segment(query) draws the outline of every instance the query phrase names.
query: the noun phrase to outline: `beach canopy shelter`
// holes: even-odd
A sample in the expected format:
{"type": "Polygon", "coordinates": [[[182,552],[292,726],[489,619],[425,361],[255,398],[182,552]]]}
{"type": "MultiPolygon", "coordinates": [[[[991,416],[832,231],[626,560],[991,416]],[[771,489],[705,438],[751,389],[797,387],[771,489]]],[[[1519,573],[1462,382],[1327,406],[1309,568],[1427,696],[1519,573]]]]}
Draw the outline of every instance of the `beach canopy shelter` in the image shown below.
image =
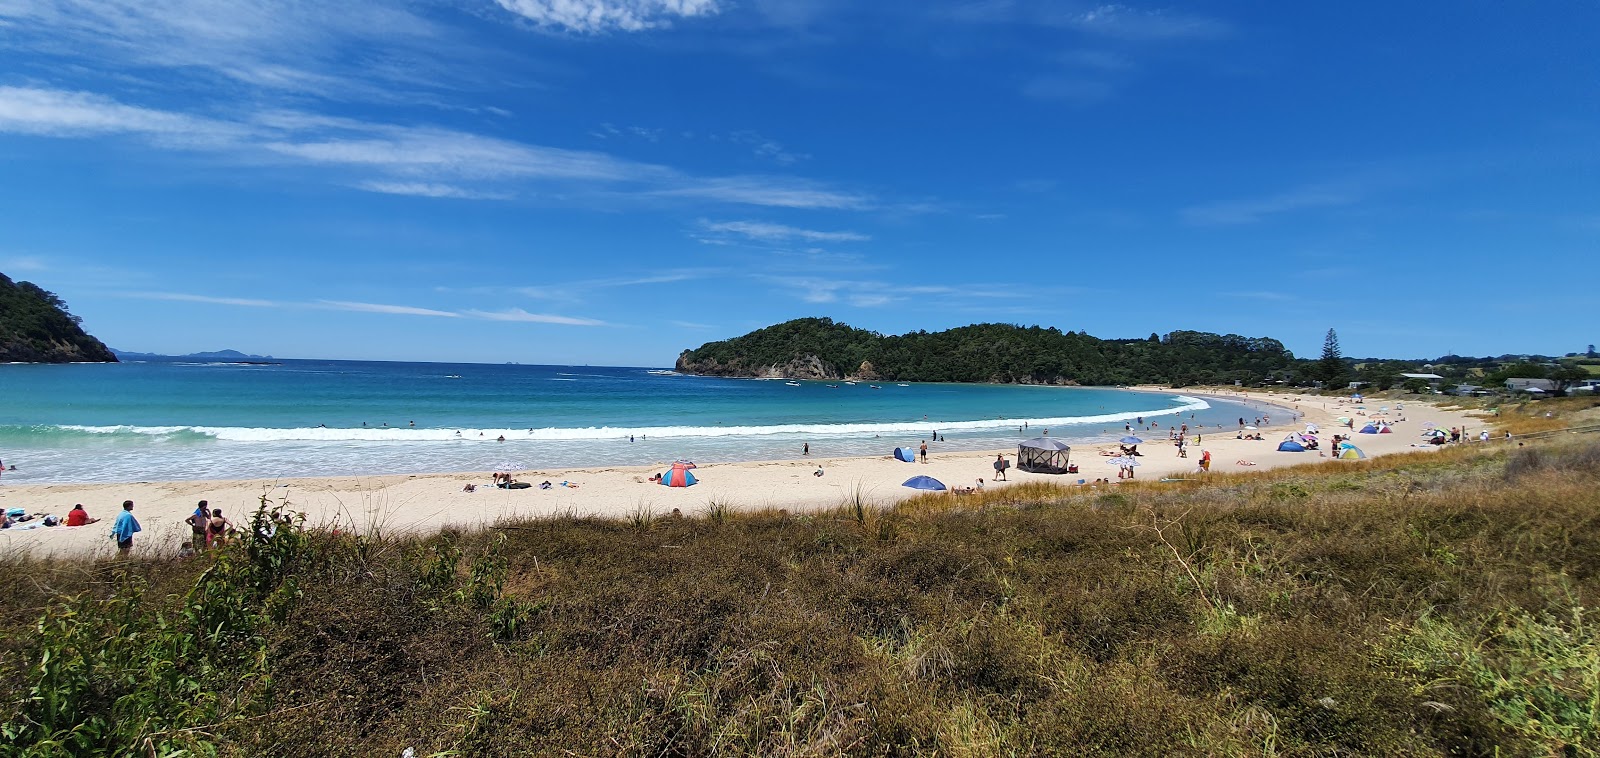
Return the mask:
{"type": "Polygon", "coordinates": [[[1338,459],[1349,460],[1357,460],[1366,458],[1365,453],[1355,446],[1345,445],[1338,455],[1338,459]]]}
{"type": "Polygon", "coordinates": [[[1367,434],[1377,434],[1379,431],[1376,425],[1369,423],[1360,429],[1358,433],[1367,434]]]}
{"type": "Polygon", "coordinates": [[[1307,449],[1299,443],[1291,440],[1285,440],[1276,448],[1281,452],[1303,452],[1307,449]]]}
{"type": "Polygon", "coordinates": [[[915,462],[916,456],[916,452],[911,448],[900,447],[895,449],[894,453],[894,457],[898,460],[905,462],[915,462]]]}
{"type": "Polygon", "coordinates": [[[919,475],[906,480],[902,485],[915,489],[931,491],[942,491],[947,489],[945,485],[937,479],[924,475],[919,475]]]}
{"type": "Polygon", "coordinates": [[[1017,469],[1035,473],[1064,474],[1069,472],[1070,446],[1058,439],[1046,437],[1039,437],[1019,443],[1017,458],[1017,469]]]}
{"type": "Polygon", "coordinates": [[[664,486],[675,487],[687,487],[696,484],[698,480],[690,469],[694,465],[681,462],[673,465],[671,469],[663,474],[659,483],[664,486]]]}
{"type": "Polygon", "coordinates": [[[1389,425],[1385,424],[1380,426],[1378,433],[1383,434],[1388,434],[1392,433],[1392,429],[1389,425]]]}

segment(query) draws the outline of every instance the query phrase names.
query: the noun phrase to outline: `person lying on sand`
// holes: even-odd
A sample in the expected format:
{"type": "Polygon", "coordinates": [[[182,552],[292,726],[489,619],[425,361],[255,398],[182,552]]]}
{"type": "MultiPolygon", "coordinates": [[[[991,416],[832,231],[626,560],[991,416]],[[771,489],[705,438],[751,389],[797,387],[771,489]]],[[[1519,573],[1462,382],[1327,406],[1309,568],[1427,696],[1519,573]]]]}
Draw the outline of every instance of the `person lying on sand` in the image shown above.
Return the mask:
{"type": "Polygon", "coordinates": [[[1255,462],[1241,459],[1236,461],[1236,465],[1249,467],[1257,465],[1255,462]]]}

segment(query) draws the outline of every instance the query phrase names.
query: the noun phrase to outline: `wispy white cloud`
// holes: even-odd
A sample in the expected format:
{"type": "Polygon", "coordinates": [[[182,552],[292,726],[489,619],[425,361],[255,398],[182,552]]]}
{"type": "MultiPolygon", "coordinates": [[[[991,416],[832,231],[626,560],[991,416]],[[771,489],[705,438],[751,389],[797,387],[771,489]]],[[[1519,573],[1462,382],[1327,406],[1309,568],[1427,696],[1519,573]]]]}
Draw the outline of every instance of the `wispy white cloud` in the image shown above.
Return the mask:
{"type": "Polygon", "coordinates": [[[542,146],[431,126],[404,126],[278,109],[247,113],[230,121],[132,105],[99,94],[27,87],[0,87],[0,132],[64,138],[125,137],[158,148],[209,152],[241,164],[286,163],[346,172],[333,181],[368,191],[444,198],[505,199],[517,195],[515,183],[562,184],[574,192],[648,199],[678,198],[770,207],[861,210],[875,206],[870,197],[799,178],[768,176],[698,177],[664,166],[621,159],[601,152],[542,146]]]}
{"type": "Polygon", "coordinates": [[[616,31],[635,32],[667,25],[675,19],[712,15],[719,11],[718,0],[495,0],[499,6],[543,28],[582,33],[602,33],[616,31]]]}
{"type": "Polygon", "coordinates": [[[420,84],[418,72],[452,55],[475,54],[469,47],[447,44],[449,32],[400,4],[367,0],[320,3],[285,0],[8,0],[0,5],[0,20],[7,23],[8,33],[0,38],[0,47],[76,57],[85,67],[115,74],[138,68],[164,68],[183,71],[190,77],[207,74],[262,89],[316,95],[362,95],[383,99],[393,96],[394,84],[420,84]],[[392,86],[375,86],[375,80],[392,86]]]}
{"type": "Polygon", "coordinates": [[[985,285],[957,286],[917,284],[906,284],[886,281],[796,276],[785,277],[759,276],[756,278],[793,294],[804,302],[821,304],[841,302],[855,307],[868,308],[887,306],[916,298],[936,298],[945,303],[956,303],[974,300],[1017,299],[1025,296],[1014,288],[985,285]]]}
{"type": "Polygon", "coordinates": [[[199,295],[180,293],[158,292],[132,292],[125,295],[133,298],[172,301],[250,307],[285,307],[285,303],[270,300],[199,295]]]}
{"type": "Polygon", "coordinates": [[[126,105],[109,98],[91,93],[9,86],[0,86],[0,132],[53,137],[85,137],[113,134],[132,134],[144,136],[163,146],[190,147],[215,147],[234,143],[249,132],[240,125],[165,111],[126,105]]]}
{"type": "Polygon", "coordinates": [[[694,322],[675,320],[669,320],[668,324],[681,328],[699,330],[708,330],[717,328],[713,325],[705,324],[694,322]]]}
{"type": "Polygon", "coordinates": [[[549,314],[533,313],[514,307],[496,311],[476,310],[453,311],[414,306],[334,300],[319,300],[307,302],[241,298],[166,292],[128,292],[117,294],[124,297],[218,305],[267,308],[335,310],[374,314],[447,318],[466,318],[495,321],[535,323],[575,326],[608,326],[607,322],[595,319],[549,314]]]}
{"type": "Polygon", "coordinates": [[[1258,223],[1273,215],[1301,210],[1347,206],[1360,201],[1360,194],[1351,187],[1325,185],[1304,187],[1260,198],[1212,203],[1193,206],[1183,209],[1180,214],[1186,222],[1199,225],[1240,225],[1258,223]]]}
{"type": "Polygon", "coordinates": [[[531,313],[519,308],[509,308],[501,311],[487,311],[473,310],[463,311],[464,315],[475,318],[498,321],[524,322],[579,326],[605,326],[606,322],[593,319],[547,314],[531,313]]]}
{"type": "Polygon", "coordinates": [[[681,186],[654,192],[659,196],[710,200],[730,203],[804,209],[864,210],[875,206],[873,199],[866,195],[832,189],[804,180],[767,177],[741,176],[688,181],[681,186]]]}
{"type": "Polygon", "coordinates": [[[823,231],[800,228],[781,224],[752,221],[736,221],[714,222],[702,219],[699,224],[704,231],[720,235],[732,234],[759,241],[768,242],[785,241],[798,239],[813,242],[854,242],[871,240],[870,236],[850,231],[823,231]]]}
{"type": "Polygon", "coordinates": [[[1177,39],[1208,39],[1226,36],[1232,32],[1231,26],[1219,20],[1207,17],[1163,10],[1134,9],[1121,4],[1104,4],[1085,11],[1061,10],[1051,17],[1061,24],[1092,34],[1134,41],[1155,41],[1177,39]]]}
{"type": "Polygon", "coordinates": [[[322,307],[358,312],[399,315],[409,315],[433,317],[460,318],[462,314],[454,312],[412,306],[343,301],[321,300],[316,302],[322,307]]]}
{"type": "Polygon", "coordinates": [[[14,256],[0,259],[0,273],[8,273],[15,274],[19,272],[41,272],[50,270],[48,263],[42,258],[35,256],[14,256]]]}
{"type": "Polygon", "coordinates": [[[355,185],[360,189],[372,192],[434,198],[483,199],[504,200],[513,198],[511,194],[474,191],[446,184],[419,182],[400,182],[366,181],[355,185]]]}
{"type": "Polygon", "coordinates": [[[757,132],[746,130],[732,132],[727,139],[734,143],[749,146],[754,154],[783,165],[789,165],[800,161],[810,159],[810,155],[791,151],[777,141],[763,136],[757,132]]]}

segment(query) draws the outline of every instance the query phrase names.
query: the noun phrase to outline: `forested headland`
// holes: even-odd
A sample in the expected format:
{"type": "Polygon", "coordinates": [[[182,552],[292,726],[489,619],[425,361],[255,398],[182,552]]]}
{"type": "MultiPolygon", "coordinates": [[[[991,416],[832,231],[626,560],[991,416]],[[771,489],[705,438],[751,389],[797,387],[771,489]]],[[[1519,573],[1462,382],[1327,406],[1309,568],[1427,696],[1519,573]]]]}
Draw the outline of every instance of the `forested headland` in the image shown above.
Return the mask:
{"type": "Polygon", "coordinates": [[[31,362],[54,363],[87,362],[117,362],[116,358],[105,345],[82,329],[79,318],[71,314],[62,300],[54,294],[28,281],[15,282],[5,275],[0,273],[0,362],[31,362]]]}
{"type": "Polygon", "coordinates": [[[700,375],[906,381],[1101,385],[1159,383],[1171,385],[1257,383],[1276,378],[1291,379],[1298,362],[1279,340],[1179,330],[1145,339],[1100,339],[1081,332],[1064,331],[1051,327],[981,324],[934,332],[919,331],[902,335],[884,335],[822,318],[802,318],[767,327],[733,339],[708,343],[679,355],[677,370],[700,375]]]}

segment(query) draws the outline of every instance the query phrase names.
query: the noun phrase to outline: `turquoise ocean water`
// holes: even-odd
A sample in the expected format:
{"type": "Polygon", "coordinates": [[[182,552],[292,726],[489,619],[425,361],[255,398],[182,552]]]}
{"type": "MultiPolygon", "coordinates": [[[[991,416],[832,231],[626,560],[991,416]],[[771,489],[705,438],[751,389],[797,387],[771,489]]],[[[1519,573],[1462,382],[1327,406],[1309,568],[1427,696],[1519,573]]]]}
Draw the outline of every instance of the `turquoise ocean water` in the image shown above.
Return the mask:
{"type": "Polygon", "coordinates": [[[1261,415],[1262,407],[1179,395],[1106,389],[986,385],[800,382],[692,377],[659,369],[637,368],[288,360],[276,365],[166,362],[58,365],[0,365],[0,458],[19,469],[6,472],[0,484],[386,474],[646,464],[684,457],[706,462],[794,458],[807,441],[816,457],[889,453],[895,445],[914,446],[936,432],[946,439],[934,451],[1005,448],[1042,432],[1084,443],[1123,437],[1123,425],[1141,416],[1149,423],[1235,427],[1238,418],[1261,415]]]}

